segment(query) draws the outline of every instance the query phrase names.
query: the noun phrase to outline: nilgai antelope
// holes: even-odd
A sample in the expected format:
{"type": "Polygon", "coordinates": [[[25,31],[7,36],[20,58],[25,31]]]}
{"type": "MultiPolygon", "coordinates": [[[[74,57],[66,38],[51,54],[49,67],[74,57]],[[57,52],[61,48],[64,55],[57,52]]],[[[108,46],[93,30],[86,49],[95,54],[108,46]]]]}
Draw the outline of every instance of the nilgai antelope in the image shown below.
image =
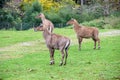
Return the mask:
{"type": "Polygon", "coordinates": [[[70,24],[74,26],[74,30],[77,36],[79,45],[79,50],[81,50],[81,43],[83,38],[92,38],[94,42],[94,49],[96,49],[96,43],[98,40],[98,49],[100,49],[100,40],[98,36],[99,33],[98,28],[92,27],[88,27],[80,26],[78,22],[76,21],[78,20],[72,19],[68,21],[67,24],[70,24]]]}
{"type": "Polygon", "coordinates": [[[42,13],[41,13],[37,16],[35,17],[37,18],[41,18],[43,26],[44,27],[50,31],[48,32],[51,32],[52,34],[54,27],[54,26],[52,22],[50,20],[46,19],[44,14],[42,13]]]}
{"type": "Polygon", "coordinates": [[[50,53],[50,65],[53,65],[54,63],[54,55],[55,49],[60,50],[62,55],[62,60],[61,58],[60,66],[64,64],[65,65],[66,65],[68,54],[68,49],[70,45],[70,39],[68,38],[57,34],[51,33],[45,28],[42,26],[40,26],[33,29],[36,31],[43,31],[43,36],[45,40],[45,41],[50,53]],[[65,63],[64,60],[64,56],[65,58],[65,63]]]}

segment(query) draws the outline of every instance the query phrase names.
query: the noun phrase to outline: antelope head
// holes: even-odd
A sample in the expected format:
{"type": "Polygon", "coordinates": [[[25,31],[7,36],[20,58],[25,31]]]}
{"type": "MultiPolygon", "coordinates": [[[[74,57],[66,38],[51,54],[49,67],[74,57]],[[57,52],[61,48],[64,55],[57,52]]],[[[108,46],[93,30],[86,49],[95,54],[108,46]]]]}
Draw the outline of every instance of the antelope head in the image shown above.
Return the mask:
{"type": "Polygon", "coordinates": [[[43,13],[41,13],[37,15],[36,18],[45,18],[45,17],[43,13]]]}
{"type": "Polygon", "coordinates": [[[73,25],[71,24],[74,24],[75,21],[76,23],[76,20],[72,18],[72,19],[67,22],[67,26],[69,24],[73,25]]]}
{"type": "Polygon", "coordinates": [[[41,24],[40,26],[34,27],[34,31],[36,32],[37,31],[43,31],[44,29],[43,30],[43,25],[41,24]]]}

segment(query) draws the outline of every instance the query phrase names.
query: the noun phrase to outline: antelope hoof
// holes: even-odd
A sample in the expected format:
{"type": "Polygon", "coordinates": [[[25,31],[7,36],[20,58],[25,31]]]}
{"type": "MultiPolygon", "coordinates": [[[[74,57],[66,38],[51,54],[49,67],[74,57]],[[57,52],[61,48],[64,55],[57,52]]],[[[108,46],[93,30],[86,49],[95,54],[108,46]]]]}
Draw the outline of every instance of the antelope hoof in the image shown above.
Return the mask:
{"type": "Polygon", "coordinates": [[[50,63],[50,65],[53,65],[55,63],[50,63]]]}
{"type": "Polygon", "coordinates": [[[100,46],[97,48],[100,49],[100,46]]]}
{"type": "Polygon", "coordinates": [[[97,47],[92,48],[95,50],[96,48],[97,47]]]}
{"type": "Polygon", "coordinates": [[[62,66],[62,64],[59,64],[59,66],[62,66]]]}
{"type": "Polygon", "coordinates": [[[52,65],[52,63],[49,64],[52,65]]]}
{"type": "Polygon", "coordinates": [[[66,63],[63,64],[66,65],[66,63]]]}
{"type": "Polygon", "coordinates": [[[53,65],[53,63],[50,63],[50,65],[53,65]]]}
{"type": "Polygon", "coordinates": [[[54,61],[50,61],[50,65],[53,65],[54,63],[54,61]]]}

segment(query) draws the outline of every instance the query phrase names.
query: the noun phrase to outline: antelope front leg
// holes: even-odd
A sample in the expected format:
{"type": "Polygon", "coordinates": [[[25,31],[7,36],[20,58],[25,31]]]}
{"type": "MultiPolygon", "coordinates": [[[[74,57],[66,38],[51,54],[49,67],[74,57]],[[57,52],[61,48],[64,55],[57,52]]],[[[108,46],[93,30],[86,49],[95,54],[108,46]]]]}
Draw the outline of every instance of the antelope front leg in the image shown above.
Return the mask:
{"type": "Polygon", "coordinates": [[[100,49],[100,39],[98,37],[98,49],[100,49]]]}
{"type": "Polygon", "coordinates": [[[96,49],[96,40],[94,40],[94,49],[96,49]]]}
{"type": "Polygon", "coordinates": [[[68,51],[67,53],[68,49],[65,49],[66,56],[65,57],[65,61],[64,65],[66,65],[68,55],[68,51]]]}
{"type": "Polygon", "coordinates": [[[60,66],[64,65],[63,64],[64,58],[65,55],[63,50],[61,51],[62,57],[59,67],[60,66]]]}
{"type": "Polygon", "coordinates": [[[94,42],[94,48],[92,49],[96,49],[96,39],[94,38],[92,38],[94,42]]]}
{"type": "Polygon", "coordinates": [[[79,52],[81,50],[81,46],[82,38],[80,36],[78,39],[79,46],[79,50],[78,48],[79,52]]]}
{"type": "Polygon", "coordinates": [[[49,49],[50,53],[50,65],[53,65],[54,63],[54,49],[49,49]]]}

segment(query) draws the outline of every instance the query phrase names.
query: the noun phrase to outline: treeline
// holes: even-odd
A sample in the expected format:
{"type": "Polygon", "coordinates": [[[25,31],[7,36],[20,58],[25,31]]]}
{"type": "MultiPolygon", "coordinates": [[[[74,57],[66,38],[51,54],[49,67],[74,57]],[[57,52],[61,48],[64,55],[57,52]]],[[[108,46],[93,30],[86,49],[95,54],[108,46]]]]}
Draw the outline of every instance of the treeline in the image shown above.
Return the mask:
{"type": "Polygon", "coordinates": [[[41,12],[45,14],[47,18],[53,22],[56,28],[57,27],[65,27],[66,25],[66,23],[69,19],[74,18],[78,20],[81,23],[85,21],[88,21],[99,18],[99,17],[103,17],[103,18],[107,16],[113,15],[115,16],[119,16],[120,14],[120,1],[118,0],[0,0],[0,29],[11,29],[22,30],[26,30],[36,26],[40,25],[41,21],[40,19],[36,19],[35,16],[39,14],[41,12]]]}

